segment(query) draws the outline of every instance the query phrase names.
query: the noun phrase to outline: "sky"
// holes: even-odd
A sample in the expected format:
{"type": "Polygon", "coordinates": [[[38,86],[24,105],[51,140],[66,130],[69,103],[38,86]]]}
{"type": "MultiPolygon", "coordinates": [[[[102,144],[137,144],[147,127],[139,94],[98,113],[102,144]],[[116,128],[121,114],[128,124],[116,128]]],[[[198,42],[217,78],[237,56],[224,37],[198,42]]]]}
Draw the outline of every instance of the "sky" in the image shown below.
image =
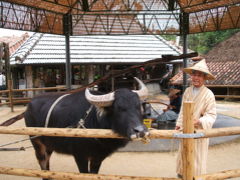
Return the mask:
{"type": "MultiPolygon", "coordinates": [[[[28,31],[23,31],[13,30],[0,28],[0,37],[5,36],[11,36],[15,35],[16,36],[20,36],[28,31]]],[[[31,33],[33,32],[28,32],[29,35],[33,34],[31,33]]]]}

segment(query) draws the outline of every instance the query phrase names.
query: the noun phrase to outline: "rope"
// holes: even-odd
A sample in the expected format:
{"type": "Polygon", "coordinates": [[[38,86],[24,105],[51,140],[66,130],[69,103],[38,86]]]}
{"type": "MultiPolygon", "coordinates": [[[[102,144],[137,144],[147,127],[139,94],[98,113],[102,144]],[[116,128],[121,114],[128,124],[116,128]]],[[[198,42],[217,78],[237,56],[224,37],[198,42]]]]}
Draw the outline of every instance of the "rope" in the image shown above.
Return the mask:
{"type": "MultiPolygon", "coordinates": [[[[29,148],[32,148],[32,146],[17,148],[1,148],[2,147],[4,147],[10,145],[15,144],[26,141],[32,139],[39,137],[41,136],[32,136],[32,137],[20,140],[5,144],[1,145],[0,146],[0,152],[1,151],[20,151],[25,150],[29,148]]],[[[89,115],[92,109],[93,109],[93,105],[92,104],[88,110],[87,110],[85,115],[83,119],[82,117],[77,124],[76,128],[82,128],[86,129],[86,127],[84,125],[85,121],[89,115]]],[[[51,112],[56,104],[64,97],[70,94],[65,94],[65,95],[58,98],[52,105],[48,112],[48,115],[50,111],[50,113],[51,115],[51,112]]],[[[50,115],[48,117],[49,118],[45,121],[50,121],[49,120],[50,115]]],[[[47,124],[48,126],[48,122],[46,123],[45,124],[45,128],[47,124]]],[[[72,126],[67,126],[70,127],[72,126]]]]}
{"type": "MultiPolygon", "coordinates": [[[[15,144],[26,141],[32,139],[39,137],[41,136],[32,136],[32,137],[16,141],[13,142],[0,145],[0,147],[4,147],[10,145],[15,144]]],[[[15,148],[0,148],[0,151],[14,151],[13,149],[15,149],[16,152],[17,151],[24,150],[32,147],[33,146],[29,146],[27,147],[15,148]]]]}
{"type": "Polygon", "coordinates": [[[86,111],[85,117],[80,119],[77,125],[77,128],[82,128],[86,129],[85,125],[84,127],[85,121],[90,113],[93,107],[93,105],[89,106],[91,107],[86,111]]]}
{"type": "Polygon", "coordinates": [[[58,102],[66,96],[71,95],[69,94],[65,94],[61,96],[55,100],[55,101],[51,106],[49,110],[46,118],[45,125],[44,127],[48,127],[48,125],[51,113],[52,113],[52,111],[58,102]]]}

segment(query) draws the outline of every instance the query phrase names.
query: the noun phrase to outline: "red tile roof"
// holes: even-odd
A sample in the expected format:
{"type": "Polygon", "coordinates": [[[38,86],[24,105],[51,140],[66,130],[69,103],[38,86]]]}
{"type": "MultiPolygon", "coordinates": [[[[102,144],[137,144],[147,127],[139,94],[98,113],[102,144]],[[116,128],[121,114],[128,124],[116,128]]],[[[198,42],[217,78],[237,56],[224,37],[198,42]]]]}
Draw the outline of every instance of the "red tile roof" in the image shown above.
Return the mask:
{"type": "MultiPolygon", "coordinates": [[[[228,39],[218,44],[210,51],[205,55],[204,56],[207,62],[210,72],[212,72],[216,78],[215,80],[206,82],[207,85],[216,85],[214,86],[223,85],[240,85],[240,36],[240,32],[238,32],[228,39]]],[[[184,82],[183,81],[182,72],[180,72],[177,74],[170,80],[171,84],[180,85],[184,82]]]]}
{"type": "Polygon", "coordinates": [[[20,36],[8,36],[0,37],[0,42],[10,43],[9,44],[9,51],[11,56],[29,37],[29,35],[30,34],[26,33],[24,34],[23,35],[19,37],[20,36]]]}
{"type": "MultiPolygon", "coordinates": [[[[240,85],[240,63],[237,61],[226,61],[228,62],[222,61],[213,61],[211,62],[207,62],[209,69],[216,78],[215,80],[206,82],[207,85],[240,85]]],[[[183,79],[182,74],[184,73],[180,72],[177,74],[170,80],[171,84],[178,85],[182,84],[183,79]]]]}

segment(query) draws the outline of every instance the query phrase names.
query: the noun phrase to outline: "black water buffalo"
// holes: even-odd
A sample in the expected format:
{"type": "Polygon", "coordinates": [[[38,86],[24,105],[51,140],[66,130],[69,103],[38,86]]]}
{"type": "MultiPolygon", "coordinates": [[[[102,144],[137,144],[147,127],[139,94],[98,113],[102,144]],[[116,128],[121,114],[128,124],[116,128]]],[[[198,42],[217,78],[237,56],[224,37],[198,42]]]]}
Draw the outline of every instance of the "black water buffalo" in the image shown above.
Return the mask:
{"type": "MultiPolygon", "coordinates": [[[[59,137],[49,137],[43,136],[31,139],[38,160],[42,170],[49,170],[49,160],[53,151],[60,153],[73,155],[77,164],[79,171],[83,173],[98,173],[101,164],[104,159],[119,148],[125,146],[129,140],[140,137],[144,137],[149,134],[146,127],[142,123],[141,103],[140,98],[147,96],[147,88],[139,79],[135,78],[139,84],[139,90],[119,89],[114,92],[108,94],[100,95],[93,94],[87,88],[85,91],[74,93],[64,97],[56,104],[51,113],[47,127],[55,127],[59,128],[76,127],[76,126],[81,118],[86,118],[84,121],[84,127],[98,129],[111,129],[115,132],[127,138],[124,139],[102,138],[81,138],[59,137]],[[86,112],[89,110],[91,111],[87,116],[86,112]],[[90,109],[92,103],[93,107],[94,108],[90,109]]],[[[46,123],[46,118],[52,104],[62,95],[54,94],[36,97],[29,103],[25,115],[25,122],[27,127],[44,127],[46,123]]]]}

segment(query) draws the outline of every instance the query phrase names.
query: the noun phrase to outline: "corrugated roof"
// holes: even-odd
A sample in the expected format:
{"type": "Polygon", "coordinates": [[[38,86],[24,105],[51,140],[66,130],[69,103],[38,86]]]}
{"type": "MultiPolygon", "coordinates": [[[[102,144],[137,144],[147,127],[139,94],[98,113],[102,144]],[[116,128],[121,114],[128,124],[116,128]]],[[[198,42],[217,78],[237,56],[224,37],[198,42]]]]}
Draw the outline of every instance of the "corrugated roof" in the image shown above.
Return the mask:
{"type": "MultiPolygon", "coordinates": [[[[102,36],[74,36],[70,38],[70,49],[71,63],[89,63],[93,64],[100,63],[141,63],[153,59],[162,57],[162,55],[178,55],[182,53],[175,47],[159,36],[153,35],[138,35],[116,36],[102,36]]],[[[11,57],[10,60],[11,64],[44,64],[65,63],[65,36],[46,34],[35,33],[29,38],[27,42],[22,45],[11,57]]]]}

